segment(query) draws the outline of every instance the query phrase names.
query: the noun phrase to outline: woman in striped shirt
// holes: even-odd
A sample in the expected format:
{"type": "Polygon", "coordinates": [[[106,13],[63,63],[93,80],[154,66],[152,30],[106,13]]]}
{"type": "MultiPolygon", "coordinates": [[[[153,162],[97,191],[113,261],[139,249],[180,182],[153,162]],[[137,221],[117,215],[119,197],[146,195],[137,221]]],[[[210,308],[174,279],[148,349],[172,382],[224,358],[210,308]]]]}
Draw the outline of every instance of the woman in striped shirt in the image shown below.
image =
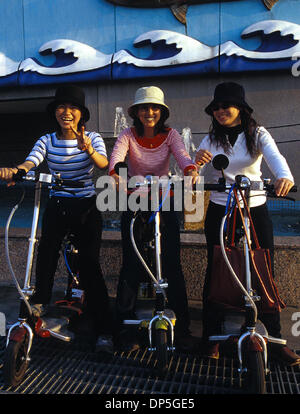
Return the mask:
{"type": "MultiPolygon", "coordinates": [[[[122,177],[118,175],[114,168],[117,163],[123,162],[128,155],[128,177],[154,175],[159,177],[169,175],[169,161],[172,153],[185,175],[198,176],[197,170],[185,148],[179,133],[174,129],[166,127],[165,122],[169,115],[169,110],[164,101],[164,94],[159,88],[151,86],[141,88],[137,90],[134,104],[129,108],[128,113],[133,119],[133,127],[125,130],[120,134],[115,144],[110,160],[109,170],[117,185],[121,187],[122,177]]],[[[161,215],[162,253],[162,276],[168,280],[168,301],[170,308],[176,313],[175,339],[177,346],[186,349],[196,344],[188,331],[190,323],[185,283],[180,260],[180,235],[178,219],[175,211],[162,211],[161,215]]],[[[144,268],[134,252],[130,238],[130,224],[134,211],[126,211],[122,213],[121,224],[123,255],[123,261],[119,280],[116,304],[119,321],[135,318],[135,310],[137,293],[140,282],[146,277],[144,268]]],[[[136,218],[135,231],[135,238],[139,251],[146,240],[145,228],[150,213],[144,212],[136,218]]],[[[139,346],[134,337],[128,344],[130,348],[139,346]]],[[[123,337],[120,341],[124,345],[123,337]]]]}
{"type": "Polygon", "coordinates": [[[95,166],[102,169],[106,167],[108,163],[104,141],[98,133],[85,131],[85,123],[89,118],[89,112],[85,105],[85,95],[81,88],[73,85],[65,85],[57,89],[54,101],[49,104],[48,111],[55,119],[57,127],[55,132],[47,134],[38,139],[24,163],[15,168],[0,168],[0,178],[7,181],[9,185],[13,185],[12,176],[20,169],[27,171],[33,168],[37,167],[46,159],[51,174],[60,173],[60,178],[83,182],[83,188],[71,188],[63,186],[58,189],[52,189],[43,217],[41,238],[39,243],[36,268],[36,281],[35,292],[31,299],[33,313],[37,318],[46,313],[46,305],[50,303],[55,273],[62,241],[67,232],[71,231],[74,235],[78,244],[80,280],[87,300],[87,311],[93,321],[92,340],[98,340],[98,344],[110,342],[111,338],[99,337],[100,332],[107,335],[112,333],[112,321],[107,290],[100,267],[99,258],[102,230],[102,218],[101,213],[96,207],[96,195],[92,177],[93,171],[95,166]]]}

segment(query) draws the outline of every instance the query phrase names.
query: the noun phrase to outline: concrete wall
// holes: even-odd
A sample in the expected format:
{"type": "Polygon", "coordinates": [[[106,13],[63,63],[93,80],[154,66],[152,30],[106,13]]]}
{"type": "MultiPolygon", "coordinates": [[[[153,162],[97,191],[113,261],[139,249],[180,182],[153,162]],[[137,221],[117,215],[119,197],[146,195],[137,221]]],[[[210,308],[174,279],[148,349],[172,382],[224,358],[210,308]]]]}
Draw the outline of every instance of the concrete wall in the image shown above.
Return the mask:
{"type": "MultiPolygon", "coordinates": [[[[275,265],[276,281],[280,295],[288,306],[298,306],[300,302],[300,237],[293,237],[288,240],[280,239],[276,239],[275,260],[275,265]]],[[[189,235],[183,234],[181,238],[182,247],[181,250],[181,259],[186,282],[187,292],[189,300],[197,301],[201,303],[202,299],[202,292],[206,266],[206,248],[203,236],[200,234],[189,235]]],[[[122,254],[120,240],[120,234],[117,232],[104,232],[100,260],[104,276],[111,296],[115,298],[118,277],[122,261],[122,254]]],[[[22,287],[24,281],[28,243],[28,234],[22,230],[13,230],[11,234],[9,245],[12,264],[17,278],[22,287]]],[[[13,283],[10,275],[5,256],[4,241],[3,232],[0,232],[0,285],[10,285],[13,283]]],[[[59,289],[64,289],[67,275],[62,257],[61,256],[55,278],[55,287],[59,289]]]]}

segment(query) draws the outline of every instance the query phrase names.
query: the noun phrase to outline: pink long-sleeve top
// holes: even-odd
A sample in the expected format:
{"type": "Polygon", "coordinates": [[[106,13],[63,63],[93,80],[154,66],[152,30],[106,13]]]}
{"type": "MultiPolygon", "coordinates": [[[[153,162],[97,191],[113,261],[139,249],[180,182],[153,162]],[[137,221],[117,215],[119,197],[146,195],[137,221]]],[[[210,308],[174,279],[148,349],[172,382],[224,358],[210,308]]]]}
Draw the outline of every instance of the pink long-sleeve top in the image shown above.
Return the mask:
{"type": "Polygon", "coordinates": [[[153,175],[161,177],[169,174],[170,155],[172,154],[185,175],[191,169],[197,169],[186,149],[180,135],[176,130],[171,128],[165,133],[159,134],[150,139],[138,137],[135,128],[128,128],[121,132],[115,144],[110,158],[109,169],[110,176],[115,172],[113,167],[119,162],[123,162],[128,154],[128,177],[153,175]]]}

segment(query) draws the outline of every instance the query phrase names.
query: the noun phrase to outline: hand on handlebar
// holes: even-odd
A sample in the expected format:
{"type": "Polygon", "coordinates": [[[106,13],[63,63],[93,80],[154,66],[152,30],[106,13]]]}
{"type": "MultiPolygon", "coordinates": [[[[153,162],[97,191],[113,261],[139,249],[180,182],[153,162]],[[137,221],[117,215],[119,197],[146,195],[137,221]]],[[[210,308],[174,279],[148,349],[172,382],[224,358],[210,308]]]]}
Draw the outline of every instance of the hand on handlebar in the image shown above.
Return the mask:
{"type": "Polygon", "coordinates": [[[280,178],[275,181],[274,186],[275,192],[278,197],[285,197],[289,192],[292,187],[293,187],[294,183],[288,179],[284,178],[280,178]]]}
{"type": "Polygon", "coordinates": [[[7,187],[9,187],[15,185],[15,183],[13,180],[13,175],[17,173],[18,169],[16,168],[0,168],[0,180],[6,181],[7,183],[7,187]]]}
{"type": "Polygon", "coordinates": [[[114,180],[116,187],[117,191],[121,190],[120,189],[125,192],[127,192],[127,183],[125,179],[121,176],[115,173],[111,175],[114,180]]]}
{"type": "Polygon", "coordinates": [[[187,172],[187,176],[189,176],[193,186],[194,185],[200,180],[200,179],[199,175],[197,171],[198,170],[192,169],[187,172]]]}
{"type": "Polygon", "coordinates": [[[195,158],[195,162],[198,166],[202,166],[207,163],[211,162],[211,161],[213,157],[212,153],[208,152],[210,151],[200,149],[196,154],[195,158]]]}

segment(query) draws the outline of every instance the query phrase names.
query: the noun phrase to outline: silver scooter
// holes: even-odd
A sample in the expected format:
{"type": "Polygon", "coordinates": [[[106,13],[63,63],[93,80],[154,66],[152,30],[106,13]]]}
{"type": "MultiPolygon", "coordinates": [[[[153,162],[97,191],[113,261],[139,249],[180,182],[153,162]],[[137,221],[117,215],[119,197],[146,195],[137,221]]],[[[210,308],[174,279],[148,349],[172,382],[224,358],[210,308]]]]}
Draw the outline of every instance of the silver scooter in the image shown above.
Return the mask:
{"type": "MultiPolygon", "coordinates": [[[[154,292],[155,303],[154,308],[149,307],[144,308],[138,307],[135,312],[136,318],[123,320],[123,324],[129,326],[136,326],[142,329],[147,329],[148,333],[149,345],[148,350],[156,352],[157,362],[157,372],[159,376],[163,376],[168,366],[168,351],[175,351],[174,342],[174,328],[176,321],[176,317],[174,311],[166,308],[166,289],[169,287],[167,281],[163,279],[161,264],[161,254],[160,207],[153,214],[153,239],[147,244],[151,254],[154,252],[155,275],[146,262],[138,248],[134,236],[134,227],[138,214],[143,214],[140,212],[136,212],[131,221],[130,228],[130,237],[135,252],[149,276],[154,292]]],[[[151,186],[156,185],[159,187],[159,183],[153,181],[158,177],[146,176],[143,182],[135,182],[135,189],[145,188],[150,190],[151,186]]],[[[117,173],[122,175],[122,167],[126,177],[127,165],[121,162],[114,167],[117,173]]],[[[148,283],[144,283],[143,287],[146,292],[148,283]]]]}
{"type": "MultiPolygon", "coordinates": [[[[223,333],[220,335],[211,335],[209,339],[217,342],[226,341],[230,338],[238,337],[237,346],[239,365],[239,374],[244,376],[248,392],[258,394],[264,394],[266,391],[266,384],[265,377],[269,372],[267,365],[268,360],[267,351],[267,342],[286,345],[286,340],[280,338],[276,338],[269,335],[266,328],[262,322],[258,320],[258,312],[256,303],[262,299],[253,291],[249,251],[251,246],[250,220],[248,214],[249,209],[244,206],[243,211],[243,218],[244,224],[242,241],[244,252],[246,274],[245,277],[245,286],[240,280],[233,268],[228,258],[224,244],[224,229],[227,218],[227,214],[223,217],[220,228],[220,243],[222,254],[227,265],[234,280],[240,288],[242,294],[244,294],[245,315],[236,312],[224,314],[223,333]]],[[[269,179],[262,182],[251,182],[247,176],[237,176],[234,185],[238,190],[244,194],[244,204],[248,205],[250,190],[258,190],[263,191],[272,190],[272,186],[269,179]]],[[[222,156],[216,156],[214,163],[214,167],[220,171],[228,167],[228,161],[222,156]]],[[[224,179],[222,183],[224,190],[229,190],[233,187],[225,184],[224,179]]],[[[297,191],[296,186],[290,191],[297,191]]],[[[219,191],[222,191],[221,186],[219,191]]]]}
{"type": "MultiPolygon", "coordinates": [[[[8,241],[10,224],[13,217],[24,197],[24,190],[20,201],[12,210],[7,221],[5,231],[5,248],[7,261],[12,278],[20,296],[20,306],[18,322],[10,326],[7,336],[6,347],[4,358],[3,373],[5,383],[10,386],[16,386],[21,383],[24,377],[30,361],[30,351],[32,346],[34,334],[44,338],[54,337],[65,342],[69,342],[74,339],[74,333],[68,330],[68,326],[71,318],[81,313],[80,308],[61,306],[57,317],[48,317],[38,318],[34,317],[29,301],[34,292],[34,288],[32,285],[32,271],[35,246],[37,242],[37,230],[39,218],[42,184],[52,188],[59,188],[63,185],[74,187],[83,187],[82,183],[71,180],[62,180],[59,174],[47,174],[30,171],[26,174],[25,170],[19,170],[14,177],[14,181],[20,181],[33,182],[35,186],[34,208],[30,235],[24,284],[23,288],[21,288],[14,271],[10,258],[8,241]]],[[[83,293],[80,289],[78,280],[73,277],[73,281],[74,291],[79,301],[83,293]]],[[[69,249],[72,244],[68,243],[69,249]]],[[[70,277],[73,275],[69,272],[70,277]]]]}

